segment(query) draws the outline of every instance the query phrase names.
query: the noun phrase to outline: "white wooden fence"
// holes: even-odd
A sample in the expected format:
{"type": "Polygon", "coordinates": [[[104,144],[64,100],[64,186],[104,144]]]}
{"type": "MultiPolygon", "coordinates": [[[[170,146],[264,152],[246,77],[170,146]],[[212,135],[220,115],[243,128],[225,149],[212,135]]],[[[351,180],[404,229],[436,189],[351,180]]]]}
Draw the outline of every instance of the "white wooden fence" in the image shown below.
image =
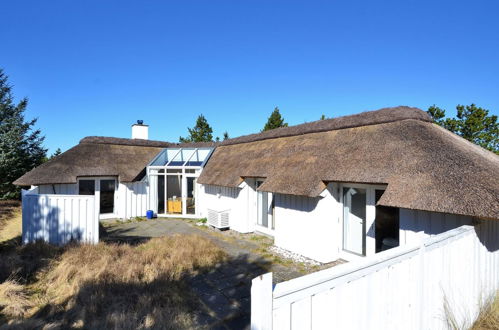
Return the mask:
{"type": "Polygon", "coordinates": [[[70,195],[36,194],[32,192],[23,191],[22,198],[22,239],[23,243],[28,243],[40,240],[59,245],[66,244],[72,240],[89,243],[97,243],[99,240],[99,222],[98,209],[96,208],[94,196],[80,195],[70,195]]]}
{"type": "Polygon", "coordinates": [[[496,293],[499,288],[499,221],[484,221],[481,225],[460,227],[427,239],[417,246],[401,246],[361,260],[337,266],[272,286],[272,274],[268,273],[253,280],[251,295],[251,329],[448,329],[448,320],[454,320],[458,327],[465,329],[472,323],[484,301],[496,293]]]}

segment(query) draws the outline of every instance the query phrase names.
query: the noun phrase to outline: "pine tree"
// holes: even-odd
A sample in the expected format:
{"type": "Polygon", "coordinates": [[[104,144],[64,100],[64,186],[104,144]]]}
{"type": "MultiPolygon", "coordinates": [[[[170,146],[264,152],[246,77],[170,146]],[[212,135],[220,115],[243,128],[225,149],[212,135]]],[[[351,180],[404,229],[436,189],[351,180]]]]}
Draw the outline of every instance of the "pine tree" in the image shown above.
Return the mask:
{"type": "Polygon", "coordinates": [[[223,139],[224,141],[229,139],[229,135],[227,131],[226,130],[223,134],[223,139]]]}
{"type": "Polygon", "coordinates": [[[456,118],[446,118],[445,114],[445,110],[434,105],[429,108],[427,112],[433,119],[435,123],[460,136],[476,144],[499,155],[499,125],[497,115],[490,115],[488,110],[478,107],[474,104],[465,106],[461,105],[456,105],[457,114],[456,118]]]}
{"type": "Polygon", "coordinates": [[[188,127],[189,135],[187,138],[181,137],[179,138],[179,142],[183,143],[194,142],[213,142],[213,134],[212,136],[213,131],[211,127],[208,123],[206,118],[201,114],[196,121],[196,125],[192,129],[188,127]]]}
{"type": "Polygon", "coordinates": [[[38,119],[25,120],[24,115],[28,102],[27,98],[23,98],[18,104],[14,104],[14,100],[11,87],[8,83],[8,77],[0,68],[0,199],[10,199],[19,198],[20,188],[16,187],[12,182],[33,168],[41,164],[46,156],[46,150],[42,145],[44,138],[41,134],[40,130],[33,127],[38,119]]]}
{"type": "Polygon", "coordinates": [[[51,155],[49,159],[52,159],[56,157],[62,153],[61,149],[59,148],[57,148],[55,152],[51,155]]]}
{"type": "Polygon", "coordinates": [[[327,119],[325,115],[323,113],[320,118],[320,120],[324,120],[327,119]]]}
{"type": "Polygon", "coordinates": [[[281,115],[278,107],[275,107],[269,118],[262,131],[265,131],[281,127],[286,127],[289,125],[288,124],[284,122],[284,120],[281,115]]]}

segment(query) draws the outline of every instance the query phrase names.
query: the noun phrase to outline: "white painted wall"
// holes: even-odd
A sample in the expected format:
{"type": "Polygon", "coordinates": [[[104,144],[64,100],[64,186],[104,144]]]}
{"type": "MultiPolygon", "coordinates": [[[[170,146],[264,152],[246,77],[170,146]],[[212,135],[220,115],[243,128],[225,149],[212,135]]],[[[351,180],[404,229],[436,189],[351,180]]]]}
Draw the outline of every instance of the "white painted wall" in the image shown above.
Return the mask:
{"type": "MultiPolygon", "coordinates": [[[[341,258],[352,261],[356,256],[343,251],[343,208],[340,193],[341,184],[331,183],[320,197],[312,198],[291,195],[273,194],[275,202],[275,229],[273,233],[276,246],[324,263],[331,262],[341,258]]],[[[208,208],[218,211],[232,210],[230,223],[231,229],[244,233],[252,232],[259,229],[255,226],[257,217],[255,179],[246,179],[240,188],[232,188],[206,185],[201,185],[200,192],[201,216],[206,217],[208,208]]],[[[418,242],[423,238],[432,236],[463,225],[472,224],[472,219],[468,217],[430,212],[400,209],[400,245],[418,242]]],[[[375,255],[375,242],[374,223],[375,219],[374,190],[381,188],[377,186],[358,185],[368,189],[368,203],[366,211],[368,233],[366,239],[367,255],[375,255]]]]}
{"type": "Polygon", "coordinates": [[[252,309],[252,329],[438,329],[448,329],[445,305],[446,300],[451,314],[456,320],[458,328],[468,328],[477,315],[484,300],[496,294],[499,287],[499,221],[483,221],[481,225],[460,227],[426,239],[419,243],[399,247],[349,263],[324,270],[281,283],[272,288],[272,279],[266,274],[253,280],[252,293],[252,309]]]}
{"type": "Polygon", "coordinates": [[[341,235],[338,234],[341,229],[340,224],[341,206],[338,201],[337,194],[337,184],[330,184],[324,193],[323,197],[311,198],[299,196],[275,194],[275,221],[274,242],[276,246],[280,247],[293,252],[321,262],[329,262],[338,259],[341,245],[341,235]]]}
{"type": "Polygon", "coordinates": [[[211,209],[218,212],[230,210],[230,219],[229,221],[231,229],[235,230],[242,233],[254,232],[254,223],[251,222],[248,212],[250,192],[251,190],[250,186],[245,183],[243,183],[240,188],[225,187],[209,185],[200,185],[199,193],[200,217],[207,217],[207,210],[211,209]]]}
{"type": "Polygon", "coordinates": [[[146,216],[146,212],[149,208],[148,207],[147,190],[147,186],[146,182],[135,182],[131,183],[119,183],[117,191],[115,192],[117,195],[117,204],[115,208],[117,212],[118,217],[124,219],[129,219],[135,217],[141,217],[146,216]]]}
{"type": "Polygon", "coordinates": [[[401,245],[417,243],[421,241],[421,239],[427,238],[464,225],[472,225],[474,220],[470,217],[450,214],[422,211],[405,209],[400,209],[399,217],[400,221],[400,226],[399,239],[401,245]]]}
{"type": "Polygon", "coordinates": [[[39,193],[42,194],[58,194],[73,195],[77,195],[78,193],[78,186],[75,182],[74,184],[62,184],[46,185],[42,185],[38,186],[39,188],[39,193]]]}
{"type": "Polygon", "coordinates": [[[94,196],[89,196],[53,194],[36,194],[23,192],[22,205],[22,240],[24,244],[42,240],[54,244],[62,245],[67,243],[72,239],[77,241],[91,243],[97,243],[99,239],[98,215],[94,196]]]}

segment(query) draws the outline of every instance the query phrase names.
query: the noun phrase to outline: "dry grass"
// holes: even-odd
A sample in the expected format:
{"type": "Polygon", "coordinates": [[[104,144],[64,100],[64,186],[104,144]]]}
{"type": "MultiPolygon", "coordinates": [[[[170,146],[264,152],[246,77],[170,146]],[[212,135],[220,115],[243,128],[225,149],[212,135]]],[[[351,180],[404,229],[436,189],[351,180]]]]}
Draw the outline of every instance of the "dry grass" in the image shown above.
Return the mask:
{"type": "Polygon", "coordinates": [[[21,235],[21,229],[22,223],[20,205],[20,201],[0,201],[0,244],[15,239],[21,235]]]}
{"type": "Polygon", "coordinates": [[[8,280],[0,284],[0,305],[5,306],[1,312],[7,315],[16,318],[22,317],[32,306],[27,293],[25,287],[13,280],[8,280]]]}
{"type": "Polygon", "coordinates": [[[39,243],[16,248],[16,253],[7,256],[7,268],[12,272],[8,279],[0,285],[0,323],[4,321],[7,327],[30,328],[35,327],[117,329],[172,328],[191,328],[196,326],[195,312],[196,308],[196,301],[186,285],[186,278],[211,267],[225,258],[224,252],[208,240],[196,235],[177,235],[168,237],[155,238],[137,246],[100,243],[96,245],[76,245],[63,248],[55,248],[39,243]],[[36,259],[35,265],[27,266],[36,259]]]}
{"type": "Polygon", "coordinates": [[[483,308],[482,308],[480,313],[477,319],[471,329],[474,330],[495,330],[499,329],[499,291],[493,300],[483,308]]]}

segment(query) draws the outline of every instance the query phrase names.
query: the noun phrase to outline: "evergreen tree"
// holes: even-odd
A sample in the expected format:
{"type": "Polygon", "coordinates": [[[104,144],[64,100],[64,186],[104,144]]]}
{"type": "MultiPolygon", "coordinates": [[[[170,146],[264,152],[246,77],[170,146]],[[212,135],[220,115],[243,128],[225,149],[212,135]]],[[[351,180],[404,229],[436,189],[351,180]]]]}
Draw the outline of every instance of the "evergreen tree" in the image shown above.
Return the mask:
{"type": "Polygon", "coordinates": [[[51,155],[49,159],[52,159],[56,157],[62,153],[61,149],[59,148],[57,148],[55,152],[51,155]]]}
{"type": "Polygon", "coordinates": [[[288,124],[284,122],[284,120],[281,115],[278,107],[275,107],[269,118],[262,131],[265,131],[281,127],[286,127],[289,125],[288,124]]]}
{"type": "Polygon", "coordinates": [[[24,115],[28,102],[27,98],[23,98],[18,104],[14,104],[14,100],[11,87],[8,83],[8,77],[0,68],[0,199],[10,199],[19,198],[20,188],[16,187],[12,182],[33,168],[41,164],[46,156],[46,150],[42,146],[44,139],[39,129],[34,128],[37,119],[25,120],[24,115]]]}
{"type": "Polygon", "coordinates": [[[324,120],[327,119],[325,115],[323,113],[320,118],[320,120],[324,120]]]}
{"type": "Polygon", "coordinates": [[[224,141],[229,139],[229,135],[227,131],[226,130],[223,134],[223,139],[224,141]]]}
{"type": "Polygon", "coordinates": [[[478,107],[474,104],[465,106],[461,105],[456,105],[457,115],[455,118],[446,118],[445,114],[445,110],[434,105],[429,108],[427,112],[433,119],[435,123],[476,144],[499,155],[499,125],[497,115],[490,115],[488,110],[478,107]]]}
{"type": "Polygon", "coordinates": [[[188,127],[189,136],[185,138],[180,136],[179,140],[181,143],[196,142],[213,142],[213,137],[212,135],[213,131],[211,127],[208,123],[206,118],[201,114],[196,121],[196,125],[192,129],[188,127]]]}

